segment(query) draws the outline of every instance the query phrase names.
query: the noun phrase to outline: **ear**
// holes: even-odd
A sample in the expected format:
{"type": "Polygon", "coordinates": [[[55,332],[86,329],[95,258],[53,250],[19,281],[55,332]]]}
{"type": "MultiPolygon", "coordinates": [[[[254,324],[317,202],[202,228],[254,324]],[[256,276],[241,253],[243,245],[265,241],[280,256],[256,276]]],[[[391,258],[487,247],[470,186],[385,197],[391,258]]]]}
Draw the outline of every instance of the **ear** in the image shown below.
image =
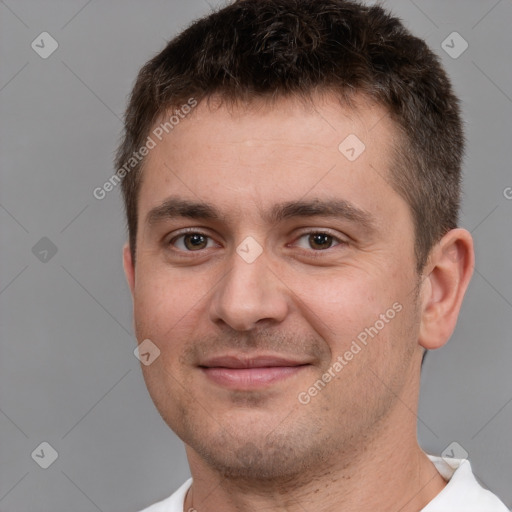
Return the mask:
{"type": "Polygon", "coordinates": [[[134,291],[135,277],[135,270],[132,259],[130,247],[129,243],[126,243],[123,248],[123,264],[125,275],[133,298],[134,291]]]}
{"type": "Polygon", "coordinates": [[[419,340],[419,344],[426,349],[431,350],[442,347],[449,339],[453,333],[461,307],[462,301],[474,270],[474,251],[473,240],[470,233],[466,229],[459,228],[448,231],[432,250],[426,267],[420,290],[421,306],[421,318],[419,340]]]}

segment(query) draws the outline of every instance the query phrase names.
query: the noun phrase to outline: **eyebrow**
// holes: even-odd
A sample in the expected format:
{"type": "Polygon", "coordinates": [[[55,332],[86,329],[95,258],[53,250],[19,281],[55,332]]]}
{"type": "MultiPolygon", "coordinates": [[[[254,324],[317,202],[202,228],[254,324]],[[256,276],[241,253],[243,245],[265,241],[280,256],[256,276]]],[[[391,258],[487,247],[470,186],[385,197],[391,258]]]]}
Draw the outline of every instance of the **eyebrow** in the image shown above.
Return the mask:
{"type": "MultiPolygon", "coordinates": [[[[277,223],[286,219],[312,217],[318,216],[342,218],[359,225],[368,232],[375,231],[376,227],[376,219],[370,212],[362,209],[343,199],[330,199],[324,200],[314,199],[312,200],[301,200],[284,202],[273,206],[263,217],[268,223],[277,223]]],[[[149,226],[163,221],[181,217],[198,220],[225,221],[226,217],[212,204],[184,199],[176,197],[169,197],[159,205],[150,210],[146,216],[146,222],[149,226]]]]}

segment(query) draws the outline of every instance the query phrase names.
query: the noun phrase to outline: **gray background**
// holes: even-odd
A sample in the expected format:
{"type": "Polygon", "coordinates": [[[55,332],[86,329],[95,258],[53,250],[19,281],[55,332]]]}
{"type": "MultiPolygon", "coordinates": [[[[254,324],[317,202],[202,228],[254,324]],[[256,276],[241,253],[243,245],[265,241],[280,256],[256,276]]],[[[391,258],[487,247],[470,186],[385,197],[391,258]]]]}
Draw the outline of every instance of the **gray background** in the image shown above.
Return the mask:
{"type": "MultiPolygon", "coordinates": [[[[121,248],[126,236],[118,189],[99,202],[91,193],[113,173],[112,157],[122,126],[120,119],[137,70],[191,20],[208,12],[213,4],[200,0],[102,1],[0,0],[0,154],[2,181],[0,190],[1,256],[0,287],[1,336],[0,381],[0,510],[4,512],[134,511],[170,494],[190,475],[182,445],[161,419],[148,396],[134,351],[136,344],[132,333],[131,300],[121,267],[121,248]],[[30,46],[42,31],[50,32],[60,46],[48,59],[42,59],[30,46]],[[42,469],[30,455],[45,440],[58,452],[58,459],[47,469],[42,469]],[[42,252],[48,244],[46,237],[58,248],[56,254],[42,252]]],[[[511,150],[512,89],[511,46],[512,4],[509,0],[454,1],[392,0],[384,2],[440,54],[463,102],[469,146],[465,169],[464,205],[461,225],[471,230],[475,238],[477,265],[455,334],[447,347],[430,354],[425,363],[419,418],[419,438],[426,451],[439,454],[455,440],[466,450],[480,480],[512,508],[512,396],[510,320],[512,316],[511,230],[512,196],[511,150]],[[455,60],[440,45],[455,30],[469,43],[469,48],[455,60]]]]}

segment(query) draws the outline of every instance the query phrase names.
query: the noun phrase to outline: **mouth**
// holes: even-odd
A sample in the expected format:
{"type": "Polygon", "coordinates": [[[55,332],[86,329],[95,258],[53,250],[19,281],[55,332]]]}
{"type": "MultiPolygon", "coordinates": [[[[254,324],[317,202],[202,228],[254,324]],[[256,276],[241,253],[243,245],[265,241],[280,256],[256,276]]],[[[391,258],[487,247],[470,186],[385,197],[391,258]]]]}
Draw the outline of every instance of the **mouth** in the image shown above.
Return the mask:
{"type": "Polygon", "coordinates": [[[311,363],[274,356],[259,356],[255,357],[239,356],[223,356],[210,359],[199,365],[199,367],[208,379],[219,385],[230,389],[243,390],[248,390],[260,388],[282,381],[304,370],[311,363]]]}

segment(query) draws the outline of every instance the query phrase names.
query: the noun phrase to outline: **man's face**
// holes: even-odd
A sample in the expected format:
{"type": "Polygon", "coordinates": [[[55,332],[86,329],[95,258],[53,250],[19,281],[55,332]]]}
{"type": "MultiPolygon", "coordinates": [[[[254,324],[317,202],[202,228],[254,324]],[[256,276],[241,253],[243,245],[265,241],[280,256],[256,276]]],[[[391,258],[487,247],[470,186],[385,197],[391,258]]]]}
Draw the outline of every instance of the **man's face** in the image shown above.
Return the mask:
{"type": "Polygon", "coordinates": [[[139,199],[136,269],[134,278],[127,248],[125,262],[134,298],[134,320],[138,342],[148,339],[161,350],[158,359],[142,368],[148,389],[165,422],[186,442],[188,454],[227,475],[254,478],[290,476],[339,453],[353,453],[376,434],[378,427],[392,422],[397,431],[415,424],[416,417],[403,404],[412,402],[417,388],[421,349],[417,344],[419,315],[417,305],[413,221],[408,205],[390,186],[391,146],[396,131],[383,108],[361,104],[357,110],[343,109],[336,100],[316,101],[314,110],[290,99],[267,105],[211,109],[202,103],[148,154],[139,199]]]}

